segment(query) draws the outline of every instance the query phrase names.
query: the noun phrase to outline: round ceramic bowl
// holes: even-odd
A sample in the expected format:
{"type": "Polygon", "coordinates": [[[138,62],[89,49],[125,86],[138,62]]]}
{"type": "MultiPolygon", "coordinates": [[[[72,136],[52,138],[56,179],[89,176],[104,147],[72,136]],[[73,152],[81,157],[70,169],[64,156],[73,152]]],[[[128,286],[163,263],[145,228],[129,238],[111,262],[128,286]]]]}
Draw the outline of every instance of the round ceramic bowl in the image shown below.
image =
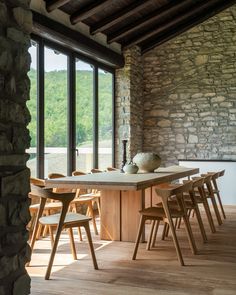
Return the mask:
{"type": "Polygon", "coordinates": [[[136,163],[139,168],[139,172],[148,173],[152,172],[159,167],[161,163],[161,159],[158,155],[154,153],[147,152],[145,153],[137,153],[133,159],[133,162],[136,163]]]}

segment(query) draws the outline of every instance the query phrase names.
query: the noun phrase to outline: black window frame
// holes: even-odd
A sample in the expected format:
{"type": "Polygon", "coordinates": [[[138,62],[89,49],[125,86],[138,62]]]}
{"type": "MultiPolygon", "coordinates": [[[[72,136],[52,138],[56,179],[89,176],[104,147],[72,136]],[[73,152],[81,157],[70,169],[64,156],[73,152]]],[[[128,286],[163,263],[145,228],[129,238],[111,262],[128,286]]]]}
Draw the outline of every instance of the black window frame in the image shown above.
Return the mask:
{"type": "Polygon", "coordinates": [[[115,166],[115,69],[92,59],[62,45],[34,34],[31,34],[31,40],[37,43],[37,112],[37,134],[36,151],[37,155],[36,158],[37,163],[36,176],[40,178],[45,178],[44,169],[45,157],[44,150],[45,146],[44,137],[44,130],[45,128],[44,123],[45,115],[44,111],[45,99],[45,91],[44,62],[44,48],[48,47],[51,49],[56,50],[68,56],[68,72],[67,79],[68,83],[67,96],[67,104],[68,108],[67,119],[67,137],[67,175],[71,175],[72,171],[76,170],[76,60],[80,60],[94,66],[93,85],[93,168],[98,168],[98,159],[99,155],[98,150],[99,141],[98,110],[99,103],[98,88],[98,70],[100,69],[112,74],[112,166],[115,166]]]}

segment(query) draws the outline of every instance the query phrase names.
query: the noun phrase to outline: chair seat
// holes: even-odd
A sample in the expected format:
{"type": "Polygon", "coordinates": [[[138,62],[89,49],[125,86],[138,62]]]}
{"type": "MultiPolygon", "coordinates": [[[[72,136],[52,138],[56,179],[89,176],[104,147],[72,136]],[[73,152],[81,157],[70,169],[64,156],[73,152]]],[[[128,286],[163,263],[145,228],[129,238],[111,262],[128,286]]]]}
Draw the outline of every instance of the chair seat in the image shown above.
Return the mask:
{"type": "MultiPolygon", "coordinates": [[[[159,207],[148,207],[150,208],[146,208],[140,211],[140,214],[151,217],[160,217],[160,219],[162,219],[166,217],[166,215],[164,209],[165,208],[159,207]]],[[[174,208],[170,208],[171,211],[171,215],[173,218],[182,216],[182,213],[174,208]]]]}
{"type": "MultiPolygon", "coordinates": [[[[92,218],[86,216],[78,213],[74,213],[71,212],[67,213],[64,223],[64,226],[75,223],[83,223],[87,221],[90,221],[92,218]]],[[[41,224],[55,226],[59,223],[60,215],[62,214],[55,214],[48,216],[44,216],[39,219],[39,221],[41,224]]]]}
{"type": "MultiPolygon", "coordinates": [[[[194,209],[194,207],[195,207],[190,198],[186,199],[188,198],[184,199],[185,203],[186,210],[187,209],[194,209]]],[[[172,209],[176,209],[178,212],[179,206],[176,200],[172,200],[174,201],[169,201],[169,204],[168,204],[171,210],[172,209]]],[[[161,207],[163,206],[161,202],[156,204],[157,207],[161,207]]],[[[187,195],[186,196],[187,198],[187,195]]]]}

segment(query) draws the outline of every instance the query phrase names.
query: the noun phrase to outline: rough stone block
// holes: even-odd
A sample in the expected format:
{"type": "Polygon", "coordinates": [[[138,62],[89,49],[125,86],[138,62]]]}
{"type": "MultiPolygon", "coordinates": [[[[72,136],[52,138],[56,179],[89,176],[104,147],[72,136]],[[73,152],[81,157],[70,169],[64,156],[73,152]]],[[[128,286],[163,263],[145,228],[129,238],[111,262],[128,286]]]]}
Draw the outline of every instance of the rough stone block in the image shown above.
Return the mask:
{"type": "Polygon", "coordinates": [[[6,7],[5,3],[0,2],[0,23],[3,25],[7,25],[8,16],[7,5],[6,7]]]}
{"type": "Polygon", "coordinates": [[[30,170],[27,168],[19,172],[9,176],[2,177],[1,182],[1,197],[8,197],[8,195],[14,194],[23,196],[27,196],[30,190],[30,187],[28,179],[29,179],[30,175],[30,170]]]}
{"type": "Polygon", "coordinates": [[[171,125],[171,121],[170,120],[162,119],[164,120],[160,120],[157,125],[161,127],[170,127],[171,125]]]}
{"type": "Polygon", "coordinates": [[[30,282],[31,280],[28,274],[25,274],[21,276],[15,281],[13,291],[13,295],[26,295],[30,294],[30,282]]]}
{"type": "Polygon", "coordinates": [[[192,144],[193,143],[198,143],[199,139],[198,141],[198,137],[199,136],[195,135],[190,134],[188,138],[188,143],[192,144]]]}
{"type": "Polygon", "coordinates": [[[28,33],[31,33],[32,29],[33,22],[32,21],[32,12],[29,10],[24,9],[21,7],[15,7],[13,10],[13,14],[15,19],[17,23],[22,29],[23,30],[28,33]]]}

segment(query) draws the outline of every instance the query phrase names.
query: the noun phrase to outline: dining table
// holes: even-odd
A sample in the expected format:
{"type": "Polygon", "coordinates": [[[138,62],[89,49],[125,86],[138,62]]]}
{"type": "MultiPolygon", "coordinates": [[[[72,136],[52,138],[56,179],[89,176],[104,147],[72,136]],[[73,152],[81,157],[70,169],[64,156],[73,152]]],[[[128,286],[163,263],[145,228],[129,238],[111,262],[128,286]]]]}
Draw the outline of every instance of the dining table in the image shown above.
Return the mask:
{"type": "Polygon", "coordinates": [[[61,178],[51,179],[44,180],[47,188],[90,189],[95,189],[100,190],[101,198],[100,235],[101,239],[116,241],[120,241],[135,242],[136,237],[140,220],[139,211],[148,206],[153,205],[153,199],[155,196],[155,186],[161,184],[178,180],[199,173],[199,168],[188,168],[180,166],[169,166],[171,167],[159,168],[151,173],[126,174],[118,171],[104,172],[93,174],[88,174],[80,176],[69,176],[61,178]]]}

